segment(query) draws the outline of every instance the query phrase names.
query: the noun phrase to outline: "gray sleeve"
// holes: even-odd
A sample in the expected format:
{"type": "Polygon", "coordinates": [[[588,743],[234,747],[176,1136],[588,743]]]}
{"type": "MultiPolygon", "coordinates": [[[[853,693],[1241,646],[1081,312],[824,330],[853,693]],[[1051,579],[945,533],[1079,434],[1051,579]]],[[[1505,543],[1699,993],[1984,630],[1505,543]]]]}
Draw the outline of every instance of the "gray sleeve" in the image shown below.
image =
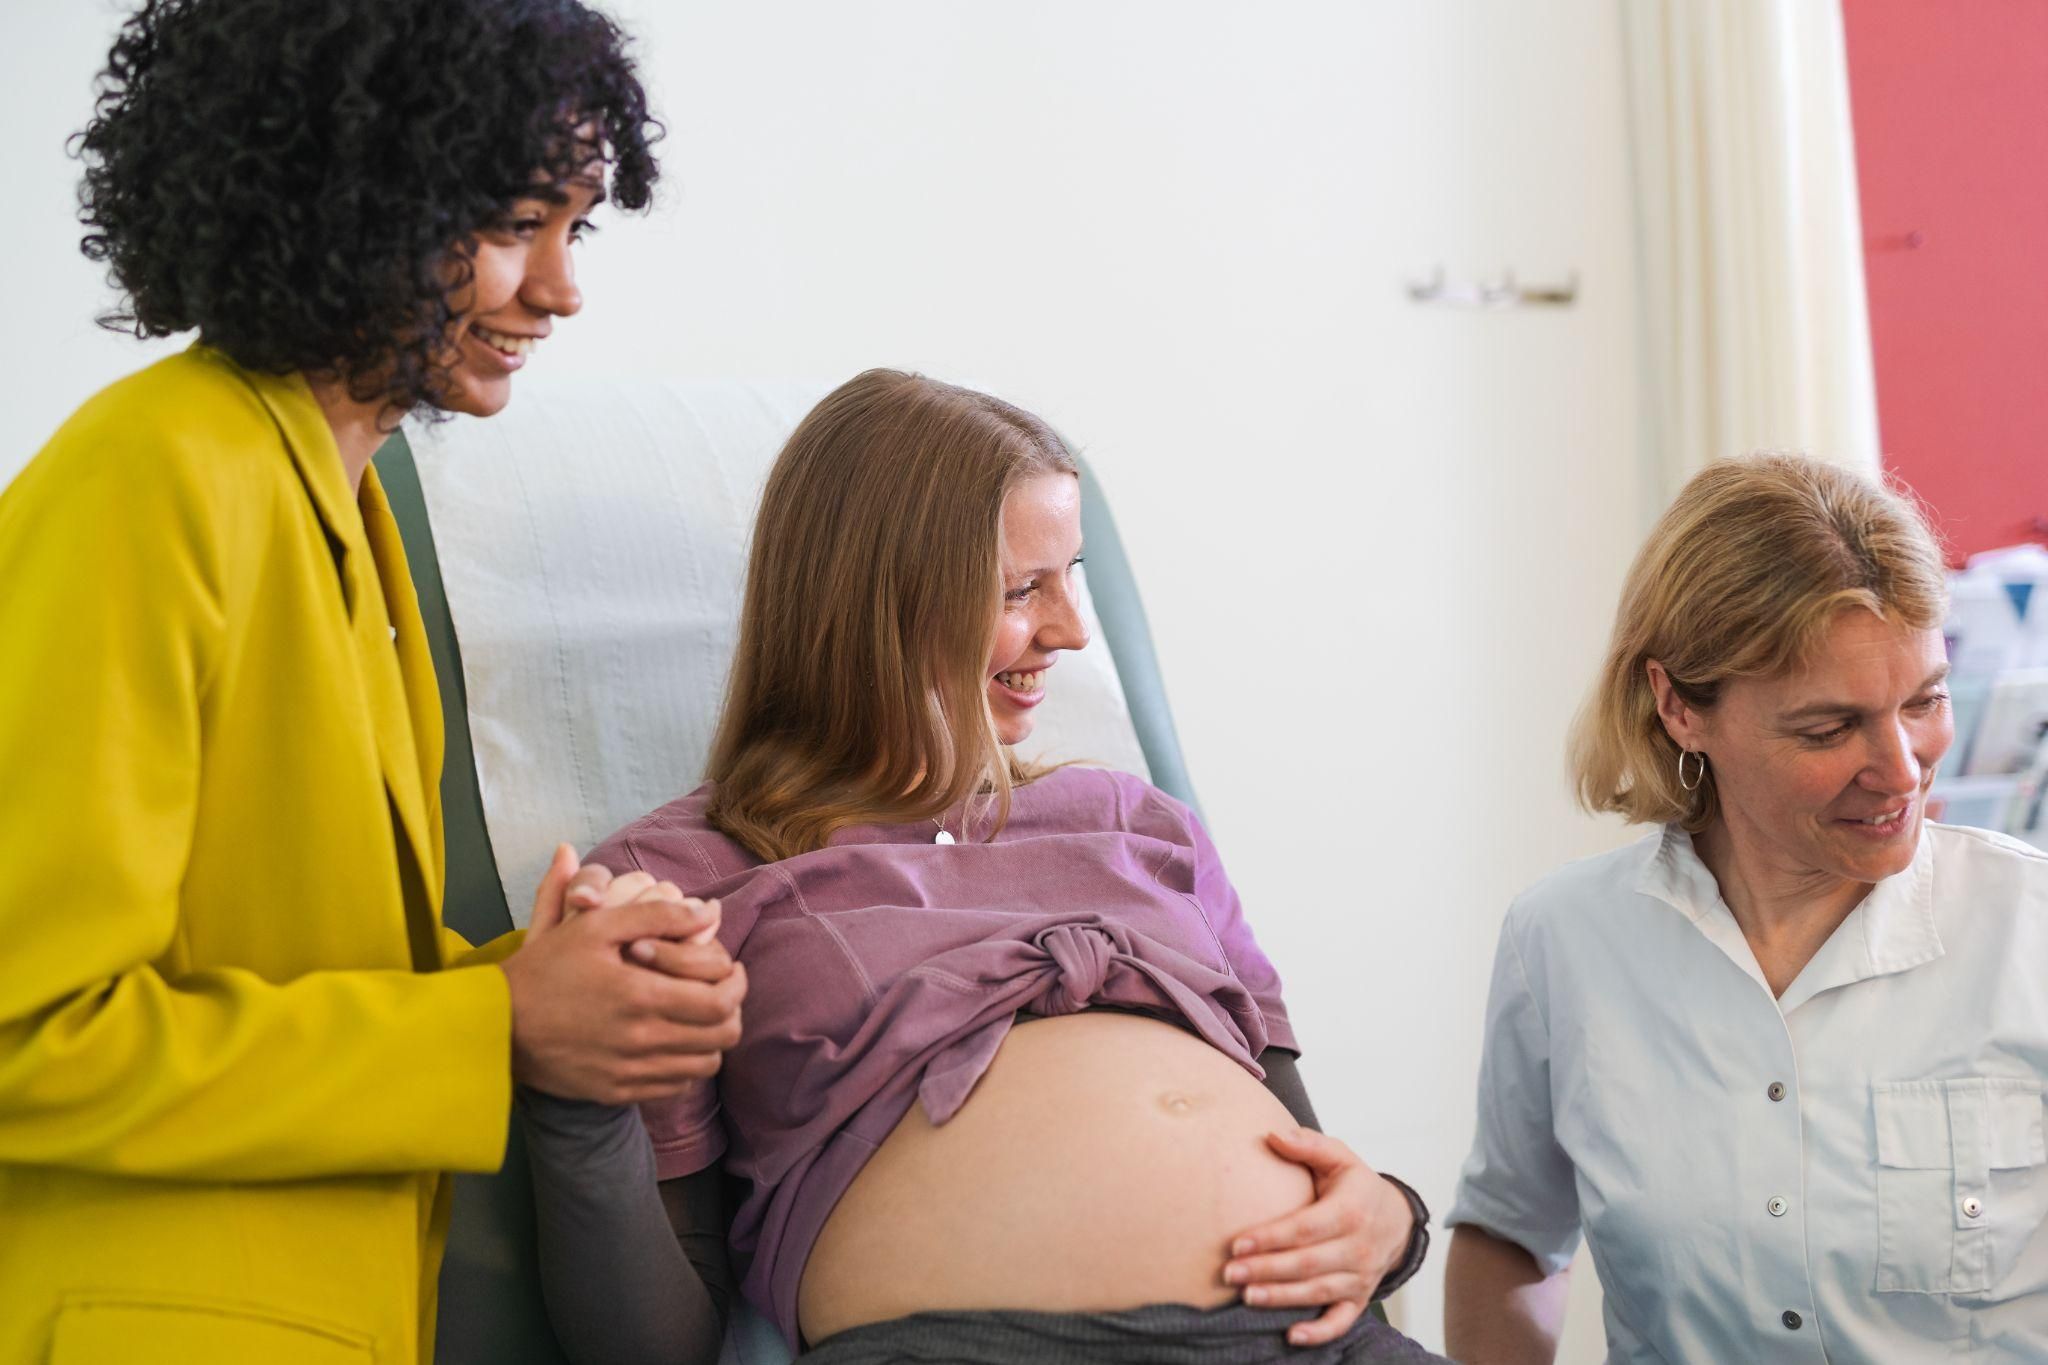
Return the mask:
{"type": "Polygon", "coordinates": [[[1297,1066],[1295,1054],[1277,1047],[1267,1047],[1257,1060],[1265,1073],[1264,1085],[1283,1105],[1298,1126],[1321,1132],[1320,1124],[1311,1104],[1297,1066]]]}
{"type": "Polygon", "coordinates": [[[541,1280],[549,1317],[563,1351],[578,1365],[713,1365],[719,1354],[732,1287],[726,1247],[727,1213],[722,1171],[716,1168],[657,1184],[652,1146],[636,1110],[560,1099],[521,1088],[517,1106],[527,1141],[536,1204],[541,1280]]]}
{"type": "MultiPolygon", "coordinates": [[[[1317,1131],[1321,1130],[1299,1072],[1294,1053],[1270,1046],[1259,1057],[1267,1088],[1286,1108],[1298,1125],[1317,1131]]],[[[1404,1182],[1381,1171],[1382,1176],[1392,1182],[1409,1201],[1414,1224],[1403,1259],[1374,1292],[1375,1300],[1385,1298],[1414,1276],[1421,1267],[1429,1245],[1428,1210],[1414,1190],[1404,1182]]]]}

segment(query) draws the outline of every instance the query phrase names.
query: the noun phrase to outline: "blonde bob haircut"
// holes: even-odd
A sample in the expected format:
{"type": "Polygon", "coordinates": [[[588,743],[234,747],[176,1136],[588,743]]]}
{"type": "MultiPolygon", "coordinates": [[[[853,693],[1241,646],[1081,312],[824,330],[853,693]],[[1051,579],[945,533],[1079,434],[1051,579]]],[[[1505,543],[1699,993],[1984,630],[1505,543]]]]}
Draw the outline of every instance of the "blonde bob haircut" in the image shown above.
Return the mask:
{"type": "Polygon", "coordinates": [[[1932,531],[1910,497],[1844,469],[1794,454],[1761,454],[1713,463],[1690,480],[1654,528],[1626,578],[1607,657],[1571,737],[1571,766],[1578,800],[1591,812],[1617,812],[1631,822],[1676,822],[1694,833],[1711,823],[1718,808],[1711,774],[1690,791],[1678,781],[1679,750],[1657,715],[1646,663],[1660,661],[1681,698],[1696,709],[1710,710],[1730,678],[1782,676],[1810,662],[1835,614],[1856,607],[1913,630],[1940,627],[1948,604],[1944,563],[1932,531]]]}
{"type": "Polygon", "coordinates": [[[1040,474],[1078,474],[1071,451],[1044,421],[994,397],[908,373],[874,368],[827,395],[796,427],[770,473],[754,527],[735,660],[706,775],[716,786],[706,814],[712,823],[766,861],[823,848],[834,833],[852,825],[929,821],[983,792],[990,796],[996,830],[1007,819],[1011,787],[1040,773],[1019,763],[1001,743],[988,703],[986,675],[1002,600],[1001,541],[1003,500],[1017,483],[1040,474]]]}

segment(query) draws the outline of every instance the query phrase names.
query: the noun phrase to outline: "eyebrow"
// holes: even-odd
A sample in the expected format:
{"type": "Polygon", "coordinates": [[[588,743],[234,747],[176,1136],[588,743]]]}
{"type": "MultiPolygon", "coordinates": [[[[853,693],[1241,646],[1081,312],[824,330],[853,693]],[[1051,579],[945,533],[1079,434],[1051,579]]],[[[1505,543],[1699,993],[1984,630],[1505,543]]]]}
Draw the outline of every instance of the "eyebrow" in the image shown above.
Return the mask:
{"type": "Polygon", "coordinates": [[[1015,571],[1006,575],[1006,579],[1018,580],[1039,577],[1056,572],[1072,565],[1083,557],[1084,549],[1078,547],[1072,558],[1063,564],[1015,571]]]}
{"type": "MultiPolygon", "coordinates": [[[[1862,708],[1848,702],[1818,702],[1783,713],[1777,719],[1780,725],[1794,726],[1829,717],[1861,714],[1862,708]]],[[[1930,673],[1914,691],[1915,696],[1943,682],[1950,673],[1950,664],[1944,663],[1930,673]]]]}
{"type": "Polygon", "coordinates": [[[565,186],[573,186],[590,190],[594,193],[588,208],[592,210],[606,202],[606,186],[604,180],[582,177],[574,177],[564,182],[534,183],[513,202],[524,199],[538,200],[557,205],[567,203],[569,196],[565,186]]]}

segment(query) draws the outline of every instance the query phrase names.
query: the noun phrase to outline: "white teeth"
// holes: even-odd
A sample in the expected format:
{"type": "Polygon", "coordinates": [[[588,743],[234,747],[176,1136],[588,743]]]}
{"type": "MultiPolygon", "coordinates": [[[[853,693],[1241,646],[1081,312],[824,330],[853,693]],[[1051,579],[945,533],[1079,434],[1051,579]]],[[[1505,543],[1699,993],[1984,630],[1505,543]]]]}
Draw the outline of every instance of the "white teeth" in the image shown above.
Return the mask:
{"type": "Polygon", "coordinates": [[[1869,825],[1879,825],[1888,823],[1897,818],[1903,812],[1895,810],[1868,819],[1860,822],[1869,825]]]}
{"type": "Polygon", "coordinates": [[[538,340],[528,337],[516,337],[496,332],[481,325],[475,325],[472,330],[484,342],[503,353],[510,355],[528,355],[535,349],[538,340]]]}
{"type": "Polygon", "coordinates": [[[1042,686],[1042,670],[1037,672],[1004,672],[996,675],[998,681],[1003,685],[1015,691],[1026,693],[1038,691],[1042,686]]]}

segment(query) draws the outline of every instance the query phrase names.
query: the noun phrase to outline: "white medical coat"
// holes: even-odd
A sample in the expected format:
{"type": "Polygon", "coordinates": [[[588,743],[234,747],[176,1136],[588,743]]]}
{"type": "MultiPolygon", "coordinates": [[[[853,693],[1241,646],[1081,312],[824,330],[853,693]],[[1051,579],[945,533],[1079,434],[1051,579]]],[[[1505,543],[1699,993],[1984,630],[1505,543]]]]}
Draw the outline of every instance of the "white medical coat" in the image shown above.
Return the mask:
{"type": "Polygon", "coordinates": [[[2048,1079],[2048,855],[1989,831],[1928,824],[1910,868],[1876,885],[1777,1000],[1689,836],[1675,827],[1553,873],[1516,900],[1503,927],[1489,999],[1476,1138],[1447,1224],[1472,1224],[1527,1249],[1547,1274],[1568,1266],[1583,1228],[1604,1289],[1609,1362],[2048,1362],[2048,1148],[2044,1148],[2044,1079],[2048,1079]]]}

